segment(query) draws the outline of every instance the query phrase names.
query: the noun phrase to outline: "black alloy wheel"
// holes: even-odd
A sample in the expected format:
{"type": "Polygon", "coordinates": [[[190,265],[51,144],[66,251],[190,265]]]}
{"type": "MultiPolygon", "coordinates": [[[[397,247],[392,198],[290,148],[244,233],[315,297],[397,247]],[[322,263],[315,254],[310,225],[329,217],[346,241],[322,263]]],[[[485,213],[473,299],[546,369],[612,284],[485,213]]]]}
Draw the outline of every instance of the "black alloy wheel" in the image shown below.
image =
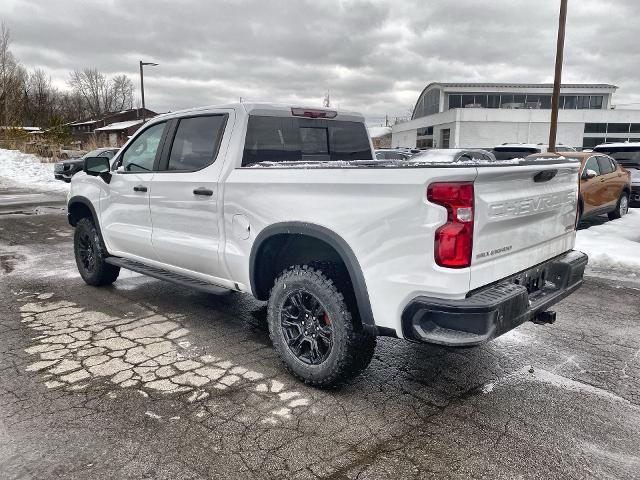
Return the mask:
{"type": "Polygon", "coordinates": [[[112,265],[105,262],[108,255],[99,232],[91,218],[86,217],[80,219],[76,225],[74,236],[74,250],[75,258],[79,273],[85,282],[90,285],[96,286],[100,286],[112,284],[118,277],[120,269],[118,266],[112,265]]]}
{"type": "Polygon", "coordinates": [[[280,321],[284,338],[291,352],[301,361],[310,365],[318,365],[324,362],[330,354],[333,344],[333,330],[330,318],[318,298],[311,293],[303,289],[291,291],[282,307],[280,321]]]}
{"type": "Polygon", "coordinates": [[[96,252],[91,238],[88,232],[82,231],[79,236],[78,241],[78,251],[79,259],[86,272],[90,274],[94,272],[96,267],[96,252]]]}

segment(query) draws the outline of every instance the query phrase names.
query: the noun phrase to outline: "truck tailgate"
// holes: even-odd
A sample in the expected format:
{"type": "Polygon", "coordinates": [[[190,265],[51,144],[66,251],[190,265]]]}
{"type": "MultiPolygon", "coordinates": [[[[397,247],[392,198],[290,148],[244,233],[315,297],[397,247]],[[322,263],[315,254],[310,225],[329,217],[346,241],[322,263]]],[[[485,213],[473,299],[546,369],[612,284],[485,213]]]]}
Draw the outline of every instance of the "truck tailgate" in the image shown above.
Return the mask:
{"type": "Polygon", "coordinates": [[[509,166],[479,166],[474,188],[475,192],[475,210],[473,256],[470,271],[470,290],[475,289],[529,268],[572,249],[575,241],[575,227],[578,190],[578,162],[524,164],[509,166]]]}

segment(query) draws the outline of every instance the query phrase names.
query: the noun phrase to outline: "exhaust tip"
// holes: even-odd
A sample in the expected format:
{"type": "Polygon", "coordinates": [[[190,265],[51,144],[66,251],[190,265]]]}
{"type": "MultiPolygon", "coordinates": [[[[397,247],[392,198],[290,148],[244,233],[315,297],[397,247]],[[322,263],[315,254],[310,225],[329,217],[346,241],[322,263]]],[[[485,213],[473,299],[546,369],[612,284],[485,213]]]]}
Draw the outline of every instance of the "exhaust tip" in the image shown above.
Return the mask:
{"type": "Polygon", "coordinates": [[[553,324],[556,320],[556,311],[540,311],[542,312],[537,312],[532,320],[533,323],[540,324],[553,324]]]}

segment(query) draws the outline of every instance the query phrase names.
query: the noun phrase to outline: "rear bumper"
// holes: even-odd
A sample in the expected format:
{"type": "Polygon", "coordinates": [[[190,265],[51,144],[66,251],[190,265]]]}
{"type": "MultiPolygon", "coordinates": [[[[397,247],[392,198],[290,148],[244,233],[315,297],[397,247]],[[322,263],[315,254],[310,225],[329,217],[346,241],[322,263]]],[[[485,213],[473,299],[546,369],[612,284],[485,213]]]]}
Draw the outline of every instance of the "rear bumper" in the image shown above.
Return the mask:
{"type": "Polygon", "coordinates": [[[588,259],[585,254],[577,251],[571,251],[525,271],[469,293],[464,300],[446,300],[421,296],[412,300],[403,311],[402,318],[403,333],[406,339],[450,346],[471,346],[481,344],[533,319],[536,313],[544,311],[570,294],[582,285],[585,266],[588,259]],[[542,288],[530,294],[525,285],[530,285],[532,279],[540,278],[543,273],[545,281],[542,288]]]}

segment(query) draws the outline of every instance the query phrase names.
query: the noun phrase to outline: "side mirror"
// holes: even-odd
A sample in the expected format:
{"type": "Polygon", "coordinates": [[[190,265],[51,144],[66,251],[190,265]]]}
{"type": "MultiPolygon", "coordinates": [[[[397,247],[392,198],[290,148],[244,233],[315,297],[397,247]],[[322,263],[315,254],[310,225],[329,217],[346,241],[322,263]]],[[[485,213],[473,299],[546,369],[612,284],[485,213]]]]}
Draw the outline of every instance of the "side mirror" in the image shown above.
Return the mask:
{"type": "Polygon", "coordinates": [[[110,169],[110,160],[106,157],[88,157],[84,159],[84,165],[83,170],[87,175],[96,176],[100,176],[105,182],[109,183],[111,178],[110,169]]]}
{"type": "Polygon", "coordinates": [[[597,174],[594,170],[588,169],[589,170],[585,170],[582,176],[583,179],[591,179],[596,177],[597,175],[597,174]]]}

